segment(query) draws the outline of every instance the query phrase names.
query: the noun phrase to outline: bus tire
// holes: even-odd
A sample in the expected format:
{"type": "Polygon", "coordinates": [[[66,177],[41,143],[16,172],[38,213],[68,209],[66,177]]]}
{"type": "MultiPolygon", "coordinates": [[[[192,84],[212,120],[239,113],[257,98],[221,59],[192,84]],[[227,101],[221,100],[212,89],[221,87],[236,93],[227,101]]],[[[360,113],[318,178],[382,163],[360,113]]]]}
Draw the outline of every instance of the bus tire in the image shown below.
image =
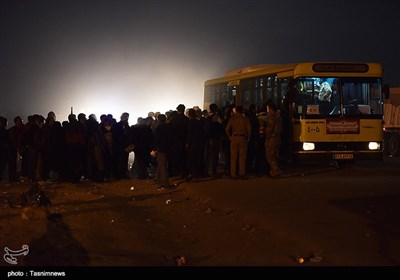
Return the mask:
{"type": "Polygon", "coordinates": [[[392,156],[396,156],[396,157],[400,155],[400,137],[398,134],[394,133],[390,136],[388,144],[389,155],[392,156]]]}
{"type": "Polygon", "coordinates": [[[390,155],[389,152],[389,141],[391,134],[392,133],[384,133],[384,151],[383,151],[385,156],[389,156],[390,155]]]}

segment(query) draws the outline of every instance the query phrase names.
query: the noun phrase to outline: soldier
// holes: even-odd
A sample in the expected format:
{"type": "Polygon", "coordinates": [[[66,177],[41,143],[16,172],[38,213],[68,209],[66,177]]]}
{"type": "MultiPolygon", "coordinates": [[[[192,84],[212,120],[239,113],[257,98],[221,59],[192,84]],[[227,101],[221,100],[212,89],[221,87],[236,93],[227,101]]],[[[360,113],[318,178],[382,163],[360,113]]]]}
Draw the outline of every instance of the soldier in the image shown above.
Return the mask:
{"type": "Polygon", "coordinates": [[[236,106],[236,110],[234,114],[230,119],[225,130],[227,135],[230,140],[231,144],[231,155],[230,174],[232,178],[237,179],[236,170],[237,159],[239,162],[239,178],[244,179],[246,172],[246,158],[248,142],[251,136],[251,125],[249,119],[243,115],[243,107],[239,105],[240,106],[236,106]]]}
{"type": "Polygon", "coordinates": [[[278,177],[282,174],[282,170],[280,169],[278,161],[279,161],[279,152],[281,141],[282,123],[282,119],[278,110],[275,104],[271,103],[267,104],[268,120],[265,129],[265,138],[266,138],[265,142],[266,156],[268,162],[270,166],[270,177],[278,177]]]}
{"type": "Polygon", "coordinates": [[[269,168],[268,164],[267,164],[265,148],[265,130],[266,124],[268,120],[267,106],[266,102],[260,109],[258,114],[257,117],[259,123],[258,125],[259,129],[257,133],[258,133],[258,140],[256,154],[256,161],[255,165],[256,173],[257,175],[262,176],[268,174],[269,168]]]}

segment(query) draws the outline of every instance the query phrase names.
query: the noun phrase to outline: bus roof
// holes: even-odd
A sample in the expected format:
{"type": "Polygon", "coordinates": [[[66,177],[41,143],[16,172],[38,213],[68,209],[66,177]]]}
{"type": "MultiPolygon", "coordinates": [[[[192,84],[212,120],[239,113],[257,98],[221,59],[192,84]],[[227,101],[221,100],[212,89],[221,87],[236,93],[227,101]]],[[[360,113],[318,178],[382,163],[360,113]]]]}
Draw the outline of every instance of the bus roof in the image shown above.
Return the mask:
{"type": "Polygon", "coordinates": [[[289,64],[275,65],[277,64],[270,65],[266,64],[250,66],[227,71],[223,77],[212,79],[205,81],[205,86],[253,77],[275,74],[280,78],[288,77],[311,76],[338,76],[338,72],[342,76],[351,76],[374,77],[382,77],[383,71],[381,64],[377,63],[344,62],[304,62],[306,63],[289,64]]]}

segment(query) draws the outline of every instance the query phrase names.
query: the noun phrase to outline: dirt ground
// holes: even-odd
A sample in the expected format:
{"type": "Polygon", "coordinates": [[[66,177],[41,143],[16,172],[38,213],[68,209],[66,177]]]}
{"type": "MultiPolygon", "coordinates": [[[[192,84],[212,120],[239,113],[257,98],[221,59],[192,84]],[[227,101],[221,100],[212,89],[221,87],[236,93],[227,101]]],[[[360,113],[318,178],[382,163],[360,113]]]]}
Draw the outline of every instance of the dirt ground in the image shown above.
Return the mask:
{"type": "MultiPolygon", "coordinates": [[[[295,252],[289,242],[280,239],[267,229],[246,223],[245,219],[231,209],[221,209],[209,203],[209,199],[197,196],[188,190],[197,185],[184,183],[170,190],[159,190],[153,180],[144,180],[130,179],[101,184],[89,182],[74,184],[60,182],[46,183],[42,186],[51,203],[50,207],[21,205],[20,194],[25,193],[33,186],[29,183],[9,184],[1,184],[0,249],[7,247],[12,250],[21,250],[23,245],[29,245],[29,254],[16,257],[19,266],[192,266],[223,266],[296,265],[296,255],[282,254],[282,247],[292,249],[287,251],[295,252]]],[[[12,266],[2,259],[1,266],[12,266]]]]}
{"type": "Polygon", "coordinates": [[[99,184],[87,181],[76,184],[61,182],[47,182],[42,185],[45,196],[42,202],[51,206],[29,206],[32,183],[11,184],[0,182],[0,249],[3,253],[0,262],[0,277],[19,270],[29,277],[30,269],[45,270],[54,268],[76,278],[93,275],[111,277],[133,273],[148,278],[163,273],[190,277],[194,276],[208,278],[215,274],[221,277],[252,278],[270,276],[283,279],[300,277],[323,278],[327,276],[382,279],[398,274],[399,254],[398,198],[400,197],[398,183],[400,163],[398,159],[387,158],[382,162],[364,162],[341,167],[329,164],[325,166],[319,163],[286,168],[284,178],[276,179],[262,177],[245,180],[233,180],[226,178],[189,183],[185,182],[170,190],[158,190],[155,181],[131,179],[99,184]],[[11,265],[8,250],[13,250],[16,263],[11,265]]]}

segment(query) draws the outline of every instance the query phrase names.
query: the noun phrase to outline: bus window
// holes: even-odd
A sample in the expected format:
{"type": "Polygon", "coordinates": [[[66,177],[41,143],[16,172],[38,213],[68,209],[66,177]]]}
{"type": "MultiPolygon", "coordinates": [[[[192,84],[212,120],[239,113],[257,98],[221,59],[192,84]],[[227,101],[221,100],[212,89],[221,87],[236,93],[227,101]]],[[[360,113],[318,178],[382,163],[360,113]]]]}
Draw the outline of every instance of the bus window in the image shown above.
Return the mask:
{"type": "Polygon", "coordinates": [[[240,95],[238,95],[238,104],[241,104],[246,111],[252,102],[252,98],[254,94],[255,84],[255,79],[253,78],[254,79],[250,79],[242,80],[240,83],[240,95]]]}
{"type": "Polygon", "coordinates": [[[259,78],[255,80],[255,88],[253,92],[253,94],[251,98],[251,103],[256,104],[263,104],[264,98],[265,98],[263,94],[264,80],[263,78],[259,78]]]}
{"type": "Polygon", "coordinates": [[[220,84],[209,86],[205,88],[204,101],[204,105],[207,109],[209,105],[213,103],[218,104],[218,105],[223,107],[228,105],[235,104],[236,92],[236,86],[233,86],[229,87],[225,82],[224,84],[220,84]]]}
{"type": "Polygon", "coordinates": [[[351,79],[347,78],[343,79],[341,88],[342,88],[344,112],[343,111],[344,115],[373,114],[382,114],[383,110],[382,108],[382,104],[381,84],[379,80],[373,79],[351,79]]]}
{"type": "Polygon", "coordinates": [[[298,79],[296,85],[297,92],[295,98],[295,104],[294,111],[295,115],[333,115],[382,114],[383,110],[382,105],[381,81],[376,79],[344,78],[340,79],[331,77],[326,78],[312,77],[306,78],[298,79]],[[321,95],[323,82],[329,85],[327,87],[331,93],[329,99],[324,101],[319,98],[321,95]]]}
{"type": "Polygon", "coordinates": [[[243,90],[240,99],[241,99],[239,103],[242,104],[243,108],[246,110],[248,110],[249,106],[251,102],[251,90],[243,90]]]}
{"type": "Polygon", "coordinates": [[[283,104],[285,99],[288,92],[290,79],[286,78],[285,79],[281,79],[279,80],[280,88],[279,92],[277,95],[276,99],[276,103],[281,110],[284,106],[283,104]]]}
{"type": "Polygon", "coordinates": [[[319,106],[317,103],[317,91],[319,90],[319,86],[317,78],[303,78],[297,80],[296,85],[296,94],[294,99],[295,101],[295,105],[294,109],[295,114],[300,115],[314,114],[319,114],[319,106]]]}
{"type": "Polygon", "coordinates": [[[375,79],[343,78],[341,79],[333,77],[312,77],[306,78],[298,79],[296,83],[295,110],[295,115],[341,115],[370,114],[382,114],[382,98],[380,81],[375,79]]]}
{"type": "Polygon", "coordinates": [[[237,94],[237,90],[236,86],[231,86],[233,87],[228,87],[227,95],[226,96],[225,100],[219,104],[224,104],[224,106],[235,105],[236,103],[237,94]]]}
{"type": "Polygon", "coordinates": [[[370,104],[371,108],[370,113],[373,114],[383,114],[382,106],[383,102],[382,97],[382,91],[381,84],[376,82],[374,83],[370,83],[370,104]]]}

